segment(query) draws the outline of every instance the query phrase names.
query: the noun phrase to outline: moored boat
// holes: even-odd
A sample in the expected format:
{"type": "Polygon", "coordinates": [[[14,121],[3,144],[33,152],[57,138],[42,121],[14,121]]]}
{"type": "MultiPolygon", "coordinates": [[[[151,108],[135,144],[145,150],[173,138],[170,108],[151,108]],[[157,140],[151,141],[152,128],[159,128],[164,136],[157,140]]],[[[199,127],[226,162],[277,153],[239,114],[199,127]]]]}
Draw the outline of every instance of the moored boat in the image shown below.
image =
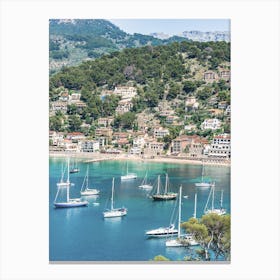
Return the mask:
{"type": "Polygon", "coordinates": [[[58,187],[55,199],[53,204],[55,208],[69,208],[76,207],[87,206],[88,204],[88,202],[79,198],[72,198],[72,200],[69,196],[69,190],[71,185],[69,177],[69,160],[68,158],[67,165],[67,180],[65,181],[63,181],[63,172],[62,175],[61,180],[58,184],[57,182],[57,187],[58,187]],[[61,188],[66,188],[66,201],[58,202],[57,203],[57,198],[61,188]]]}
{"type": "MultiPolygon", "coordinates": [[[[187,234],[181,235],[181,206],[182,190],[182,186],[180,186],[179,193],[179,200],[178,219],[178,237],[175,239],[167,240],[165,244],[166,244],[166,247],[184,247],[198,245],[198,242],[194,239],[192,234],[187,234]]],[[[196,206],[196,197],[195,199],[195,208],[196,206]]],[[[196,214],[196,209],[194,214],[195,216],[196,214]]]]}
{"type": "Polygon", "coordinates": [[[103,213],[103,217],[106,218],[123,217],[121,216],[127,215],[127,209],[124,207],[118,208],[114,208],[114,177],[112,180],[112,186],[111,203],[111,208],[104,211],[103,213]]]}
{"type": "Polygon", "coordinates": [[[221,192],[220,204],[220,208],[216,208],[214,207],[215,191],[215,184],[213,184],[209,193],[207,201],[204,209],[204,213],[207,214],[211,214],[213,213],[219,215],[224,215],[226,214],[226,210],[227,209],[223,208],[223,189],[221,192]],[[212,201],[211,208],[208,208],[208,204],[210,199],[210,197],[212,197],[212,201]]]}
{"type": "Polygon", "coordinates": [[[123,181],[128,180],[132,180],[137,178],[137,174],[135,173],[129,173],[128,170],[128,163],[127,166],[126,175],[121,176],[121,180],[123,181]]]}
{"type": "Polygon", "coordinates": [[[168,191],[169,183],[168,174],[166,174],[166,176],[164,192],[161,192],[160,189],[160,175],[158,175],[157,188],[157,189],[156,193],[152,195],[152,197],[155,201],[170,200],[176,199],[177,195],[177,193],[171,192],[168,191]]]}
{"type": "Polygon", "coordinates": [[[84,196],[97,195],[101,192],[97,189],[91,188],[88,188],[88,176],[89,178],[88,174],[89,170],[88,171],[88,167],[87,165],[87,170],[86,175],[83,182],[80,192],[81,195],[84,196]]]}

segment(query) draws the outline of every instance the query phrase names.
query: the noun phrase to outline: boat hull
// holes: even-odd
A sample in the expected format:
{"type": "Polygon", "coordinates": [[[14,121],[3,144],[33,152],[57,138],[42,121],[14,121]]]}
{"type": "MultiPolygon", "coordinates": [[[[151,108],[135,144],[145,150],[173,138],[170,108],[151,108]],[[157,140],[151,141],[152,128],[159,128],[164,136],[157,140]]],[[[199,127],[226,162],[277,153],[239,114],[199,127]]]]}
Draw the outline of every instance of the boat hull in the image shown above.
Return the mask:
{"type": "Polygon", "coordinates": [[[110,218],[121,217],[127,215],[127,209],[123,208],[119,208],[121,209],[116,209],[110,210],[103,212],[103,217],[106,218],[110,218]]]}
{"type": "Polygon", "coordinates": [[[158,194],[152,195],[152,198],[156,201],[158,201],[173,200],[177,198],[177,194],[173,193],[175,194],[158,194]]]}
{"type": "Polygon", "coordinates": [[[55,208],[69,208],[78,207],[87,206],[88,204],[88,202],[86,201],[73,201],[69,202],[60,202],[54,203],[55,208]]]}
{"type": "Polygon", "coordinates": [[[61,187],[59,188],[65,187],[69,187],[71,185],[70,182],[59,182],[58,184],[57,182],[57,187],[61,187]]]}
{"type": "Polygon", "coordinates": [[[99,190],[95,189],[86,189],[85,191],[81,191],[80,194],[83,196],[97,195],[101,192],[99,190]]]}
{"type": "Polygon", "coordinates": [[[153,186],[151,185],[146,185],[148,184],[145,185],[141,185],[137,187],[143,189],[148,189],[149,190],[153,188],[153,186]]]}
{"type": "Polygon", "coordinates": [[[160,238],[164,237],[169,236],[177,235],[178,233],[178,231],[174,231],[174,232],[163,233],[153,234],[146,233],[146,235],[147,237],[160,238]]]}
{"type": "Polygon", "coordinates": [[[121,180],[123,181],[128,180],[132,180],[137,179],[137,175],[133,174],[131,174],[127,175],[121,176],[121,180]]]}
{"type": "Polygon", "coordinates": [[[79,171],[79,169],[77,168],[73,168],[75,169],[72,169],[68,172],[71,174],[80,172],[79,171]]]}
{"type": "Polygon", "coordinates": [[[207,187],[207,188],[212,186],[212,184],[211,183],[203,182],[198,182],[200,183],[195,183],[195,186],[198,187],[207,187]]]}
{"type": "Polygon", "coordinates": [[[212,209],[205,211],[205,214],[210,214],[225,215],[226,214],[226,210],[224,209],[212,209]]]}
{"type": "Polygon", "coordinates": [[[145,232],[146,236],[151,237],[155,237],[157,238],[164,237],[172,235],[177,235],[179,230],[175,229],[174,225],[169,226],[171,227],[161,227],[156,229],[150,230],[145,232]]]}
{"type": "Polygon", "coordinates": [[[166,241],[166,247],[182,247],[195,246],[200,244],[195,240],[193,235],[189,233],[188,233],[176,239],[173,239],[166,241]]]}

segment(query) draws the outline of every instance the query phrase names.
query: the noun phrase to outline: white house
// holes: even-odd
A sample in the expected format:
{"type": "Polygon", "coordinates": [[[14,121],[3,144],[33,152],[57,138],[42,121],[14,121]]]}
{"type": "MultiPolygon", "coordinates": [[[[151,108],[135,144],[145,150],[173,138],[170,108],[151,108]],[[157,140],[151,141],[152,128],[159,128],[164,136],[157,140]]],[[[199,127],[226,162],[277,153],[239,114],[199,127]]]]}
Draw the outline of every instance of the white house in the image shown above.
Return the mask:
{"type": "Polygon", "coordinates": [[[49,131],[49,139],[52,143],[52,145],[56,146],[63,141],[64,137],[63,133],[54,131],[49,131]]]}
{"type": "Polygon", "coordinates": [[[146,142],[144,138],[145,137],[138,137],[134,139],[133,140],[133,147],[142,148],[140,149],[144,148],[144,146],[146,142]]]}
{"type": "Polygon", "coordinates": [[[141,148],[137,147],[132,147],[130,150],[130,154],[136,155],[140,155],[141,153],[141,148]]]}
{"type": "Polygon", "coordinates": [[[130,111],[132,109],[133,105],[134,104],[130,101],[124,100],[120,100],[122,101],[119,101],[118,105],[115,111],[116,111],[117,114],[123,114],[130,111]]]}
{"type": "Polygon", "coordinates": [[[79,101],[81,96],[81,94],[79,93],[72,93],[69,97],[69,101],[79,101]]]}
{"type": "Polygon", "coordinates": [[[157,128],[155,128],[154,131],[154,138],[162,138],[167,135],[169,135],[169,130],[161,127],[157,128]]]}
{"type": "Polygon", "coordinates": [[[230,159],[231,155],[231,139],[229,134],[223,134],[215,136],[208,151],[208,157],[211,158],[217,158],[230,159]]]}
{"type": "Polygon", "coordinates": [[[82,152],[94,152],[99,151],[100,148],[99,141],[89,140],[84,140],[86,141],[82,141],[78,144],[80,144],[80,148],[82,152]]]}
{"type": "Polygon", "coordinates": [[[136,88],[128,86],[116,86],[114,90],[114,94],[121,96],[121,99],[127,99],[131,100],[133,97],[137,95],[137,91],[136,88]]]}
{"type": "Polygon", "coordinates": [[[60,111],[64,113],[68,112],[67,111],[67,103],[63,101],[55,101],[50,103],[51,107],[51,111],[56,112],[56,111],[60,111]]]}
{"type": "Polygon", "coordinates": [[[201,125],[201,129],[205,130],[208,129],[215,130],[220,128],[221,126],[221,122],[220,120],[213,118],[215,119],[205,119],[203,123],[201,125]]]}

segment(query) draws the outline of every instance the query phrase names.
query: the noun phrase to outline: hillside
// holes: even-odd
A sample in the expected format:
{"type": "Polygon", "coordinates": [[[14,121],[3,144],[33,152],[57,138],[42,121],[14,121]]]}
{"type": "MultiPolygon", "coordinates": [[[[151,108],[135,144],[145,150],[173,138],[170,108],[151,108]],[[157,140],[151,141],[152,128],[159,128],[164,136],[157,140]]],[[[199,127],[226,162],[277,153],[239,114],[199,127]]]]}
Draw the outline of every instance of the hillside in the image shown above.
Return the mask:
{"type": "Polygon", "coordinates": [[[230,44],[225,42],[176,42],[165,46],[148,46],[137,48],[126,49],[106,55],[91,61],[87,61],[76,67],[67,67],[50,77],[50,105],[51,109],[50,129],[60,131],[82,131],[89,135],[94,135],[98,119],[110,117],[114,120],[112,126],[116,129],[138,129],[138,126],[146,126],[143,120],[148,117],[152,120],[148,126],[151,132],[159,124],[170,129],[170,141],[180,133],[195,133],[204,137],[212,137],[214,132],[209,130],[201,129],[201,125],[205,119],[217,118],[222,126],[220,132],[230,133],[229,118],[225,110],[230,103],[230,44]],[[61,106],[60,100],[64,101],[64,96],[80,95],[80,103],[65,102],[63,115],[55,106],[61,106]],[[126,93],[118,94],[117,88],[129,89],[133,94],[126,97],[126,93]],[[190,132],[182,131],[185,126],[190,128],[190,132]],[[166,117],[172,117],[176,122],[170,122],[166,117]],[[224,71],[228,76],[222,76],[224,71]],[[208,78],[207,73],[214,78],[208,78]],[[78,125],[72,126],[72,121],[78,125]]]}
{"type": "Polygon", "coordinates": [[[158,45],[165,45],[174,42],[188,41],[188,39],[182,37],[176,36],[161,40],[152,36],[139,34],[136,33],[132,35],[126,33],[110,22],[102,19],[83,19],[63,20],[53,19],[49,21],[49,27],[50,71],[51,74],[58,71],[63,66],[71,66],[80,64],[83,60],[91,60],[99,57],[104,54],[108,54],[121,49],[139,47],[147,45],[157,46],[158,45]]]}

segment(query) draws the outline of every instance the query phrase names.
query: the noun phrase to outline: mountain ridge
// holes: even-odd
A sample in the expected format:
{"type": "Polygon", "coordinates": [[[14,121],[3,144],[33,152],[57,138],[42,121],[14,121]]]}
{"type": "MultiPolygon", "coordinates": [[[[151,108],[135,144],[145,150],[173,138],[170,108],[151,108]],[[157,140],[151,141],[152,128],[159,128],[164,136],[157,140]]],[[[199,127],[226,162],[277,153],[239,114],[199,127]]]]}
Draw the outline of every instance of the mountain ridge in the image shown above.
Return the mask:
{"type": "Polygon", "coordinates": [[[103,19],[49,19],[49,62],[50,74],[56,73],[65,66],[72,66],[79,65],[82,61],[91,60],[100,57],[105,54],[109,54],[126,48],[135,48],[149,45],[153,46],[166,45],[174,42],[191,41],[191,39],[186,37],[186,34],[171,36],[161,39],[151,35],[146,35],[138,33],[130,34],[126,33],[114,24],[107,20],[103,19]]]}

